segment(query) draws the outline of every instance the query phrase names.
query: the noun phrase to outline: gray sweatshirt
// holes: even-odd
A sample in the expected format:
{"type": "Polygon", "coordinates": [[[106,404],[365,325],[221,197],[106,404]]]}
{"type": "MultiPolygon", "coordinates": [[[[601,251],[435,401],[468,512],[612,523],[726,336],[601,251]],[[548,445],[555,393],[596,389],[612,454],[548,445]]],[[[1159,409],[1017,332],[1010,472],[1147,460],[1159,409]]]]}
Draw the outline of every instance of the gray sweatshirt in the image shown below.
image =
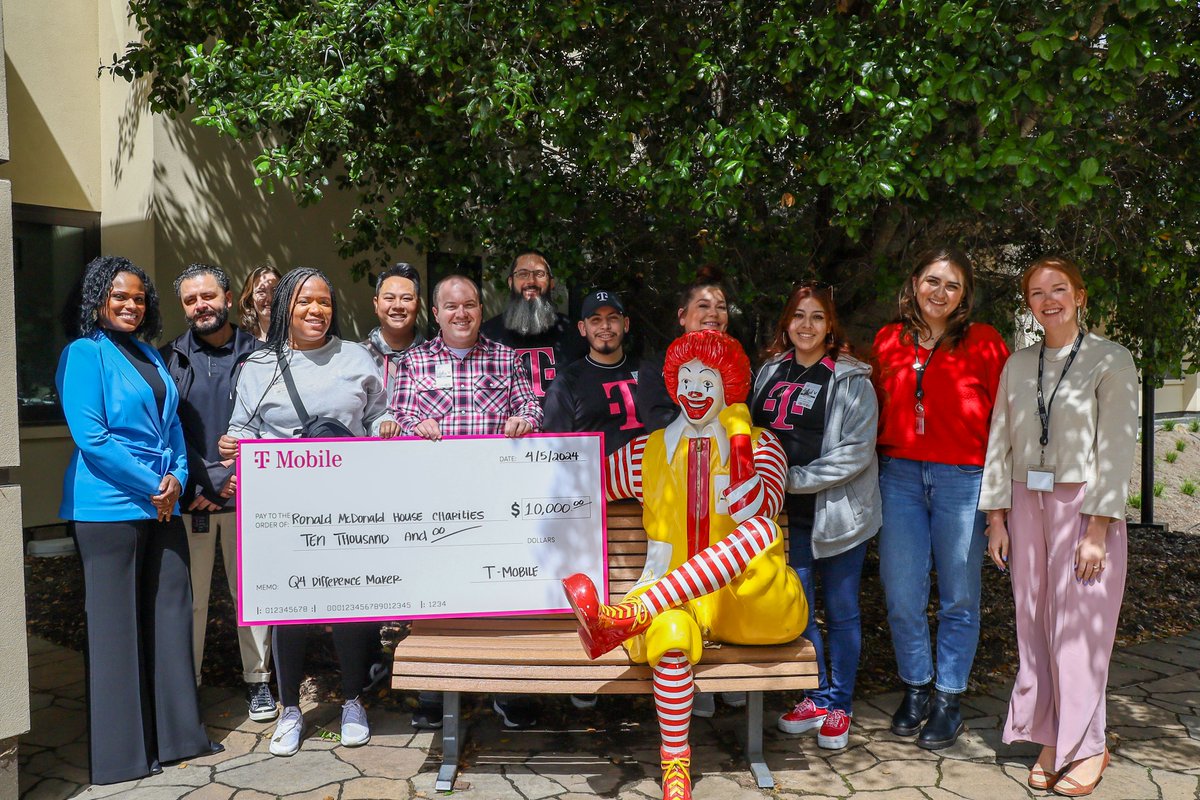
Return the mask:
{"type": "MultiPolygon", "coordinates": [[[[388,419],[381,375],[371,356],[363,346],[334,337],[322,347],[310,350],[283,350],[298,393],[309,415],[337,419],[358,436],[377,435],[382,422],[388,419]]],[[[295,439],[301,423],[282,378],[275,352],[260,350],[247,359],[238,378],[234,408],[227,433],[236,438],[295,439]]]]}
{"type": "MultiPolygon", "coordinates": [[[[882,505],[879,491],[876,440],[878,425],[878,403],[870,378],[870,366],[844,354],[836,362],[826,409],[826,420],[820,456],[805,466],[789,466],[786,489],[790,493],[816,493],[816,503],[812,539],[813,558],[827,558],[849,550],[875,535],[882,525],[882,505]]],[[[763,365],[755,379],[754,396],[764,389],[781,363],[793,355],[790,350],[769,360],[763,365]]]]}

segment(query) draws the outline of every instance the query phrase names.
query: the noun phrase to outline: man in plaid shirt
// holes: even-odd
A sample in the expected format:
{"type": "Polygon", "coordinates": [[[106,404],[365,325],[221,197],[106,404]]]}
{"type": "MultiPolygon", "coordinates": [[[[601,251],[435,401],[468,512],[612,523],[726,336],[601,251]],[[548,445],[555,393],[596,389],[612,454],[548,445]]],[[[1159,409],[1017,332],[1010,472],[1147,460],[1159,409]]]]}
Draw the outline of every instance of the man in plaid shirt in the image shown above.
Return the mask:
{"type": "MultiPolygon", "coordinates": [[[[467,277],[455,275],[442,279],[434,288],[432,310],[442,335],[409,349],[403,357],[391,410],[404,435],[416,435],[433,441],[451,435],[503,435],[516,438],[540,429],[543,411],[533,391],[530,377],[514,350],[480,335],[482,312],[478,287],[467,277]]],[[[537,724],[538,706],[527,697],[495,696],[493,706],[507,728],[529,728],[537,724]]],[[[422,691],[411,723],[418,728],[441,728],[443,715],[440,693],[422,691]]]]}
{"type": "Polygon", "coordinates": [[[433,312],[442,335],[410,349],[404,356],[391,409],[403,433],[433,440],[452,435],[503,435],[516,438],[541,428],[542,410],[532,390],[530,377],[512,349],[479,335],[482,314],[478,287],[469,278],[455,275],[445,278],[435,286],[433,312]]]}

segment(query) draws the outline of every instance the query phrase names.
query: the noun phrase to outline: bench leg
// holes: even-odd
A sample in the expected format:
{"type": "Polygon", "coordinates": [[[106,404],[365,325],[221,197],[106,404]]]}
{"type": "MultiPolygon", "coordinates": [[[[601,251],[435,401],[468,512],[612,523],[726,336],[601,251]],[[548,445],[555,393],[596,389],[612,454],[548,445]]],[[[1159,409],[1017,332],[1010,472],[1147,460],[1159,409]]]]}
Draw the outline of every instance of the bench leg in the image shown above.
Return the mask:
{"type": "Polygon", "coordinates": [[[749,691],[747,695],[747,727],[746,754],[750,769],[759,788],[772,788],[776,785],[765,761],[763,750],[763,693],[759,691],[749,691]]]}
{"type": "Polygon", "coordinates": [[[458,692],[443,692],[443,718],[442,739],[443,759],[435,784],[436,791],[453,791],[457,774],[460,746],[460,696],[458,692]]]}

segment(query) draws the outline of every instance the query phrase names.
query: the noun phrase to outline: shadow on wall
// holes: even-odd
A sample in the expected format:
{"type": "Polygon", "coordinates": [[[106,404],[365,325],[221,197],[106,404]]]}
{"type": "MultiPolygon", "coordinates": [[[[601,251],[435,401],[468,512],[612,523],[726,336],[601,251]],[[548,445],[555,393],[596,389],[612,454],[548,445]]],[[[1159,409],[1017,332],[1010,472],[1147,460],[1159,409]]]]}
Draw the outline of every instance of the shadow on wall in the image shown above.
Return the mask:
{"type": "Polygon", "coordinates": [[[0,166],[0,178],[12,180],[15,202],[78,209],[92,209],[96,208],[30,92],[26,83],[7,54],[5,59],[10,137],[10,163],[0,166]]]}
{"type": "MultiPolygon", "coordinates": [[[[351,339],[362,338],[376,324],[370,305],[371,290],[366,281],[352,281],[348,262],[337,256],[333,238],[341,220],[349,219],[356,198],[349,192],[333,191],[316,207],[299,208],[290,192],[281,189],[272,194],[254,185],[253,148],[223,137],[213,130],[196,126],[188,116],[175,119],[154,116],[154,188],[151,208],[155,226],[156,273],[167,292],[175,275],[187,264],[198,261],[220,265],[230,273],[236,297],[247,274],[256,266],[268,260],[282,271],[295,266],[315,266],[328,272],[336,287],[344,337],[351,339]]],[[[164,309],[167,330],[182,329],[183,320],[176,303],[164,309]]]]}

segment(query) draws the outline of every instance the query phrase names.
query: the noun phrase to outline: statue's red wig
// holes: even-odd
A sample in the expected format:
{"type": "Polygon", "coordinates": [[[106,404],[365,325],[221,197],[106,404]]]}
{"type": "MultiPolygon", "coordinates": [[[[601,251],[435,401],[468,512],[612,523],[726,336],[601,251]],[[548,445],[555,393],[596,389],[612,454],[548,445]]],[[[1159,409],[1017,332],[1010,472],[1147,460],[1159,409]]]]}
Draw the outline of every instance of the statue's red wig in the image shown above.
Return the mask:
{"type": "Polygon", "coordinates": [[[698,359],[707,366],[717,369],[722,377],[726,404],[744,402],[748,396],[751,378],[751,368],[749,359],[740,343],[730,335],[716,330],[702,330],[686,333],[675,340],[668,348],[664,363],[664,379],[667,390],[672,400],[676,397],[678,386],[678,372],[683,365],[694,359],[698,359]]]}

